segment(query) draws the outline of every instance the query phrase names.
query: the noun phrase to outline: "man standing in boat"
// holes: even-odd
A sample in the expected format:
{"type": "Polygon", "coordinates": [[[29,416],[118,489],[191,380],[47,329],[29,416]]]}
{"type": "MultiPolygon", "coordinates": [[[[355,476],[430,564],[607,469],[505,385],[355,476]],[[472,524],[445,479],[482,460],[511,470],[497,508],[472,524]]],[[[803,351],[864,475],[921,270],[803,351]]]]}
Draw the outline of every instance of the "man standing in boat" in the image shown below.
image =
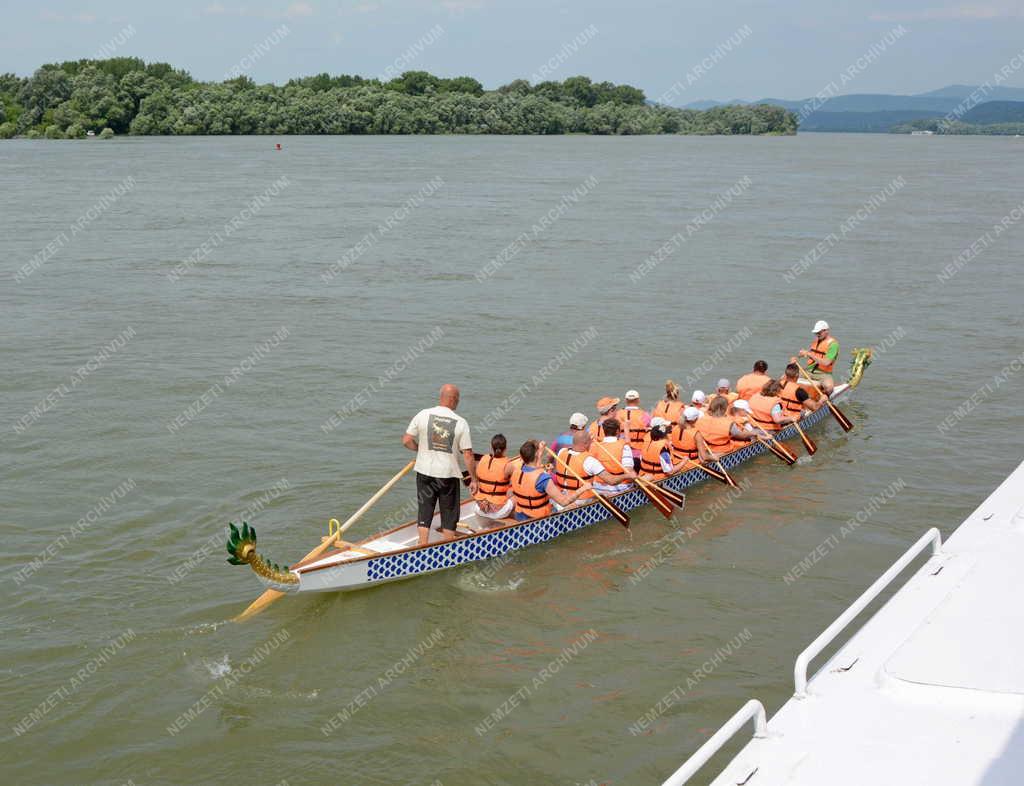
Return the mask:
{"type": "Polygon", "coordinates": [[[455,413],[460,397],[458,386],[447,384],[441,387],[438,406],[421,410],[411,421],[403,437],[405,447],[418,453],[415,464],[418,506],[417,526],[420,545],[427,545],[435,508],[439,508],[442,540],[450,540],[454,538],[459,517],[459,486],[461,475],[456,451],[461,451],[470,479],[470,492],[475,494],[478,489],[475,458],[473,453],[469,426],[466,420],[455,413]]]}
{"type": "MultiPolygon", "coordinates": [[[[800,350],[798,354],[807,361],[806,373],[813,379],[817,381],[825,394],[831,395],[834,385],[832,372],[839,353],[839,342],[831,335],[828,323],[824,320],[818,320],[813,329],[816,339],[809,348],[800,350]]],[[[791,362],[799,362],[794,357],[791,362]]]]}

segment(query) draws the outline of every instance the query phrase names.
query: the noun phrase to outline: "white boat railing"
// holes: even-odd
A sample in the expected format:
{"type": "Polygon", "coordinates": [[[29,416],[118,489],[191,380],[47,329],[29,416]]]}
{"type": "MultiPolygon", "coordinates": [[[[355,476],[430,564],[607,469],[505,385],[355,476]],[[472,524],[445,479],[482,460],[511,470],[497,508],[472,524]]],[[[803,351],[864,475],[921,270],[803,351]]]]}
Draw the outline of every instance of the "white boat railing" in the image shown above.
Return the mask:
{"type": "Polygon", "coordinates": [[[878,579],[797,657],[794,668],[795,698],[802,699],[806,697],[808,679],[807,672],[810,661],[831,643],[839,633],[883,591],[928,545],[932,545],[932,557],[938,555],[941,550],[942,540],[940,531],[936,528],[931,528],[912,546],[878,579]]]}
{"type": "Polygon", "coordinates": [[[765,708],[761,702],[752,698],[736,713],[675,772],[664,782],[662,786],[682,786],[707,763],[710,758],[750,720],[754,720],[754,738],[761,738],[767,736],[767,721],[765,708]]]}
{"type": "MultiPolygon", "coordinates": [[[[833,641],[902,571],[931,544],[933,557],[941,553],[942,540],[940,531],[936,528],[931,528],[797,657],[794,668],[795,698],[802,699],[807,696],[807,670],[811,660],[833,641]]],[[[752,698],[735,714],[676,771],[664,782],[662,786],[682,786],[707,763],[710,758],[750,720],[754,720],[755,738],[767,737],[767,720],[764,707],[760,701],[752,698]]]]}

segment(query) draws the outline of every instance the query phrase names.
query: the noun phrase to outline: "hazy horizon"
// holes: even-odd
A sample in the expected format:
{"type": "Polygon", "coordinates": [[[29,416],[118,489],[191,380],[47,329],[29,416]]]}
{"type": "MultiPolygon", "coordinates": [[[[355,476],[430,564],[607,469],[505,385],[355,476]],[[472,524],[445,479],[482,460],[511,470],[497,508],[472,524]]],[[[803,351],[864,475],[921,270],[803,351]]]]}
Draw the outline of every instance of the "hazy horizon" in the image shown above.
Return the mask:
{"type": "Polygon", "coordinates": [[[324,72],[386,78],[403,70],[426,70],[441,76],[472,75],[490,89],[516,79],[562,79],[577,74],[641,87],[649,98],[679,105],[702,100],[805,99],[833,86],[836,95],[856,93],[920,94],[952,84],[981,85],[1012,64],[1001,85],[1024,87],[1024,53],[1015,21],[1024,20],[1024,7],[1018,2],[944,3],[940,0],[900,0],[854,8],[828,8],[806,0],[787,0],[768,9],[744,0],[709,9],[687,2],[668,7],[652,0],[639,0],[625,10],[620,3],[555,0],[551,4],[489,0],[327,0],[266,1],[202,0],[176,7],[111,0],[45,0],[41,6],[9,8],[0,35],[0,71],[28,75],[43,63],[101,56],[134,56],[149,61],[166,61],[204,81],[217,81],[242,72],[261,84],[324,72]]]}

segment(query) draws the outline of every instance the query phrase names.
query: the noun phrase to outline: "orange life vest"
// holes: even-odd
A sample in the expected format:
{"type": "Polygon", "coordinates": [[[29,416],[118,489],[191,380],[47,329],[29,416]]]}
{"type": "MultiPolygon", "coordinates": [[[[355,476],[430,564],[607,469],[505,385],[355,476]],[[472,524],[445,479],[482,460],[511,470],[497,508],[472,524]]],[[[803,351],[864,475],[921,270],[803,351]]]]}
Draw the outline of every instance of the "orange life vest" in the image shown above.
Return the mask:
{"type": "Polygon", "coordinates": [[[680,401],[668,401],[664,400],[659,401],[652,413],[652,417],[661,417],[669,421],[672,425],[676,425],[679,421],[681,412],[684,407],[684,403],[680,401]]]}
{"type": "MultiPolygon", "coordinates": [[[[607,436],[602,425],[604,421],[610,417],[614,417],[621,422],[621,418],[618,412],[613,416],[606,415],[601,417],[596,421],[590,424],[589,431],[593,441],[599,441],[603,439],[607,436]]],[[[622,439],[622,434],[620,433],[617,438],[622,439]]]]}
{"type": "Polygon", "coordinates": [[[661,458],[662,451],[669,448],[669,441],[665,438],[656,440],[648,439],[646,440],[641,453],[640,468],[643,473],[655,481],[667,477],[667,475],[662,469],[661,458]]]}
{"type": "MultiPolygon", "coordinates": [[[[558,459],[555,463],[555,473],[556,481],[565,491],[574,491],[580,488],[580,481],[571,473],[575,472],[579,477],[588,482],[592,480],[593,475],[587,473],[584,467],[584,460],[590,455],[586,453],[571,453],[569,448],[562,448],[558,453],[558,459]]],[[[592,496],[592,492],[587,492],[580,497],[587,498],[592,496]]]]}
{"type": "Polygon", "coordinates": [[[608,475],[613,476],[608,485],[616,485],[630,481],[621,462],[623,443],[618,440],[614,442],[593,442],[590,448],[590,454],[600,462],[608,475]]]}
{"type": "Polygon", "coordinates": [[[476,471],[478,483],[478,492],[474,498],[478,500],[487,501],[499,507],[504,505],[507,500],[507,493],[510,487],[510,482],[505,476],[505,469],[511,459],[504,457],[496,458],[492,454],[482,458],[477,464],[476,471]]]}
{"type": "Polygon", "coordinates": [[[671,445],[674,460],[685,458],[696,460],[699,454],[695,438],[696,433],[696,428],[692,426],[684,430],[682,422],[670,431],[670,447],[671,445]]]}
{"type": "Polygon", "coordinates": [[[814,344],[810,348],[810,352],[813,356],[812,361],[813,368],[826,373],[831,373],[835,361],[826,360],[826,354],[836,339],[831,335],[822,340],[815,339],[814,344]]]}
{"type": "Polygon", "coordinates": [[[650,428],[644,424],[644,417],[648,415],[647,411],[637,408],[626,408],[619,411],[619,418],[627,435],[627,439],[635,452],[642,450],[646,435],[650,428]]]}
{"type": "Polygon", "coordinates": [[[780,397],[769,397],[758,393],[751,397],[749,401],[753,418],[757,425],[767,431],[777,431],[781,428],[772,418],[771,412],[775,405],[783,403],[780,397]]]}
{"type": "Polygon", "coordinates": [[[706,444],[709,449],[720,455],[730,451],[733,447],[730,432],[733,421],[727,416],[716,417],[709,414],[697,420],[696,425],[697,430],[704,438],[706,444]]]}
{"type": "Polygon", "coordinates": [[[772,379],[769,375],[758,372],[751,372],[739,378],[736,384],[736,389],[739,397],[749,401],[752,396],[760,393],[764,385],[772,379]]]}
{"type": "Polygon", "coordinates": [[[533,518],[549,515],[553,512],[553,507],[546,492],[537,492],[536,487],[536,481],[543,471],[538,468],[526,471],[521,468],[513,472],[511,485],[515,501],[515,511],[533,518]]]}
{"type": "Polygon", "coordinates": [[[796,397],[796,392],[800,387],[797,381],[791,381],[787,379],[784,383],[780,396],[785,414],[797,414],[801,412],[803,408],[802,404],[796,397]]]}

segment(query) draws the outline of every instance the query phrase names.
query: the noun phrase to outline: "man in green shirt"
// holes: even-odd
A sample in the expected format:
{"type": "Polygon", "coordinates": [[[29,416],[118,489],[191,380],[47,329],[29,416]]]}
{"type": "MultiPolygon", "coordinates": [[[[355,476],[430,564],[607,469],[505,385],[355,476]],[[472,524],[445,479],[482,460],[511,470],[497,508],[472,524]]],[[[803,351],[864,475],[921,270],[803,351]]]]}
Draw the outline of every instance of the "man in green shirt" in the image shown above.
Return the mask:
{"type": "Polygon", "coordinates": [[[824,320],[818,320],[814,326],[813,331],[816,337],[815,341],[809,348],[800,350],[799,355],[806,359],[806,374],[819,383],[824,393],[831,395],[834,385],[832,374],[839,352],[839,342],[831,335],[828,323],[824,320]]]}

